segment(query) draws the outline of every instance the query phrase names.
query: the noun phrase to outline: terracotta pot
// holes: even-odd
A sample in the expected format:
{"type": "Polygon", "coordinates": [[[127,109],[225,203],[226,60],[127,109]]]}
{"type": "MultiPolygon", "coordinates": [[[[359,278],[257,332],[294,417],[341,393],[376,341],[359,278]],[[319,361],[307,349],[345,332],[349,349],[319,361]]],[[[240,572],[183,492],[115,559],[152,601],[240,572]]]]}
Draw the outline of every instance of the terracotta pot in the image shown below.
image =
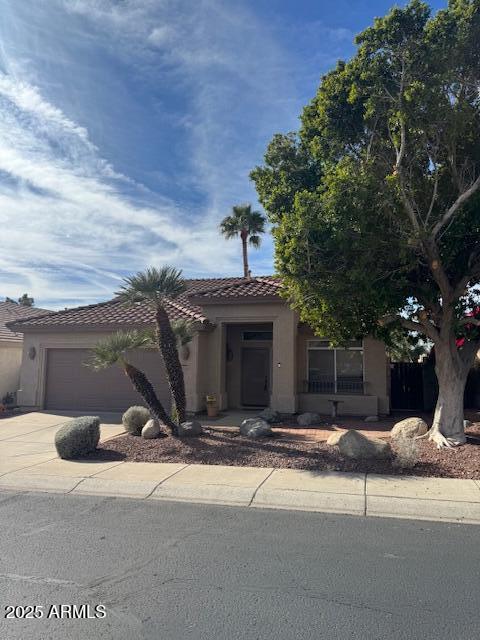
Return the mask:
{"type": "Polygon", "coordinates": [[[217,404],[207,404],[207,413],[208,417],[217,417],[218,415],[218,408],[217,404]]]}

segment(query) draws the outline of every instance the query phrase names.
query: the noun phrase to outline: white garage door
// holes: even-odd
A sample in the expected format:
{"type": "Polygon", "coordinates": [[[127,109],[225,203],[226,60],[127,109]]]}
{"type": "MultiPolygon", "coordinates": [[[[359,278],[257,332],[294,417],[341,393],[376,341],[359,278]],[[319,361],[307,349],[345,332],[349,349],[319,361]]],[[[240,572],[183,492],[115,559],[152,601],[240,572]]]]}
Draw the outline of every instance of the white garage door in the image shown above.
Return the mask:
{"type": "MultiPolygon", "coordinates": [[[[129,379],[118,364],[96,373],[84,364],[91,359],[91,352],[87,349],[48,349],[47,354],[45,409],[84,411],[122,411],[134,404],[144,404],[143,400],[133,387],[129,379]]],[[[170,411],[170,394],[162,360],[159,351],[141,350],[131,354],[130,361],[144,373],[153,385],[160,400],[165,408],[170,411]]]]}

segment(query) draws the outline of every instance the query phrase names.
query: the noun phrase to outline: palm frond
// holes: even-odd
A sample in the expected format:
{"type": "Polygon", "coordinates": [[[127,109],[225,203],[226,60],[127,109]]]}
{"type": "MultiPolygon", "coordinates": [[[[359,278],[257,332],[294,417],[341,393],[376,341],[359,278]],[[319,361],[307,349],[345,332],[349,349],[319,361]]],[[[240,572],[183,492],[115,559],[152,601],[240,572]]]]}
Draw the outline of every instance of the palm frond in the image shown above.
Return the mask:
{"type": "Polygon", "coordinates": [[[175,298],[186,290],[186,285],[182,275],[182,271],[167,265],[159,269],[152,267],[144,271],[124,279],[124,284],[116,294],[121,299],[129,303],[133,303],[143,300],[149,300],[159,304],[164,297],[175,298]]]}
{"type": "Polygon", "coordinates": [[[250,245],[257,248],[261,245],[261,240],[260,236],[256,235],[251,235],[248,240],[250,245]]]}
{"type": "Polygon", "coordinates": [[[176,320],[171,322],[172,329],[177,341],[180,346],[184,346],[191,342],[193,338],[193,326],[191,321],[185,320],[176,320]]]}
{"type": "Polygon", "coordinates": [[[251,203],[242,205],[236,205],[232,207],[232,213],[224,218],[221,222],[219,226],[221,232],[228,240],[238,235],[243,231],[250,235],[258,235],[265,232],[265,217],[260,211],[252,211],[251,203]]]}
{"type": "Polygon", "coordinates": [[[236,237],[240,232],[241,228],[238,224],[237,220],[230,216],[226,216],[221,222],[219,226],[220,231],[222,235],[229,239],[236,237]]]}
{"type": "Polygon", "coordinates": [[[148,348],[153,345],[151,337],[147,331],[132,330],[130,331],[117,331],[106,338],[98,342],[92,350],[92,355],[91,360],[85,364],[96,371],[104,369],[126,359],[126,354],[129,350],[141,348],[148,348]]]}

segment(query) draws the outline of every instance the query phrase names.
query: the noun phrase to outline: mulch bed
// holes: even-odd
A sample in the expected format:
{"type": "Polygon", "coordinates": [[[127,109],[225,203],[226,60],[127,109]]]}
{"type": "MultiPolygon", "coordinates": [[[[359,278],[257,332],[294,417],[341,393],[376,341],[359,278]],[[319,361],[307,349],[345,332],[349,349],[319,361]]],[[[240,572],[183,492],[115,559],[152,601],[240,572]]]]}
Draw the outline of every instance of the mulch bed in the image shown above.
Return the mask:
{"type": "MultiPolygon", "coordinates": [[[[167,437],[151,440],[124,434],[101,444],[103,449],[97,451],[97,455],[110,457],[114,454],[127,461],[188,463],[199,464],[285,468],[324,471],[342,471],[387,474],[480,479],[480,440],[450,450],[439,450],[431,443],[418,440],[418,461],[412,469],[402,469],[394,465],[394,459],[381,461],[355,461],[342,457],[336,448],[328,446],[323,442],[297,441],[276,435],[272,438],[252,440],[231,431],[207,428],[202,436],[186,439],[167,437]]],[[[478,422],[467,430],[468,435],[480,437],[480,424],[478,422]]]]}
{"type": "Polygon", "coordinates": [[[17,409],[5,409],[0,411],[0,419],[13,417],[20,414],[25,413],[17,409]]]}

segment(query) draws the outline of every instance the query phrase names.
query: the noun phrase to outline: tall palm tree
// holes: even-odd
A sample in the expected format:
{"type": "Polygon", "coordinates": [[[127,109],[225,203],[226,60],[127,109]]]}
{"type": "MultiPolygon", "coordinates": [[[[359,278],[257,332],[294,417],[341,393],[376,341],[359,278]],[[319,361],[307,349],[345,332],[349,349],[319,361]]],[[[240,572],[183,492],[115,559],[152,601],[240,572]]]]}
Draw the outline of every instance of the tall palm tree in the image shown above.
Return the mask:
{"type": "Polygon", "coordinates": [[[128,351],[140,348],[148,348],[152,346],[151,335],[147,332],[133,330],[129,331],[119,331],[98,342],[93,349],[92,359],[86,365],[97,371],[104,369],[115,364],[119,364],[129,378],[137,392],[141,395],[153,416],[163,423],[175,434],[176,430],[176,425],[161,404],[152,385],[143,372],[128,361],[128,351]]]}
{"type": "Polygon", "coordinates": [[[224,218],[219,226],[221,234],[227,239],[229,239],[240,236],[242,244],[244,277],[249,277],[249,272],[247,244],[257,248],[261,245],[261,236],[265,231],[265,216],[258,211],[253,211],[250,204],[244,205],[237,205],[232,207],[232,213],[224,218]]]}
{"type": "Polygon", "coordinates": [[[182,272],[170,266],[165,266],[159,269],[150,268],[143,272],[139,272],[135,275],[125,278],[125,283],[117,294],[123,300],[130,303],[141,301],[151,301],[156,307],[157,343],[165,365],[169,385],[175,407],[175,414],[179,424],[186,420],[186,401],[183,371],[180,362],[177,347],[177,341],[165,308],[165,298],[175,298],[186,290],[186,286],[182,276],[182,272]]]}

